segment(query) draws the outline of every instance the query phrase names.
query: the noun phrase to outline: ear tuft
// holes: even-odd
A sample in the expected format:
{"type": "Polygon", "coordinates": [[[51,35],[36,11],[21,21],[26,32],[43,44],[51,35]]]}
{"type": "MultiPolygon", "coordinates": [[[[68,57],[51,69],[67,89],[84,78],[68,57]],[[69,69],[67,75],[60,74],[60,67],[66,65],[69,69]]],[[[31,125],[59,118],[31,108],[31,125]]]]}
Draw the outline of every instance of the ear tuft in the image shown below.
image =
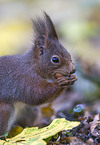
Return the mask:
{"type": "Polygon", "coordinates": [[[54,26],[52,21],[48,15],[44,12],[44,19],[38,18],[34,21],[33,20],[33,24],[35,35],[35,44],[37,48],[39,48],[43,53],[43,49],[45,48],[49,48],[47,47],[50,42],[50,39],[54,39],[58,40],[58,37],[54,26]]]}
{"type": "Polygon", "coordinates": [[[44,12],[45,16],[46,24],[48,29],[48,33],[49,37],[54,39],[58,40],[58,36],[52,21],[50,17],[44,12]]]}

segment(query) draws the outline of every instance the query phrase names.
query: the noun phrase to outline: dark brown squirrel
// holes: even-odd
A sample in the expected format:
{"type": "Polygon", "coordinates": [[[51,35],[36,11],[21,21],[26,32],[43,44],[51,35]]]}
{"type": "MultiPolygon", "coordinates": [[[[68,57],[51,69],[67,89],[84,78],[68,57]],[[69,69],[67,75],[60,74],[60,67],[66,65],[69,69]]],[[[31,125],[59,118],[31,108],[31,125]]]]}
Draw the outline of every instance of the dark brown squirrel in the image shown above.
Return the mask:
{"type": "MultiPolygon", "coordinates": [[[[67,86],[72,85],[77,79],[75,75],[72,74],[75,72],[75,68],[73,65],[70,54],[68,52],[60,43],[54,26],[53,23],[50,18],[46,13],[44,13],[44,17],[43,19],[39,18],[33,22],[35,33],[34,45],[30,51],[22,55],[20,55],[4,56],[0,57],[0,135],[4,134],[5,132],[10,130],[13,125],[20,116],[22,110],[25,110],[26,104],[30,106],[30,105],[37,106],[56,98],[58,96],[65,90],[67,86]],[[18,103],[20,104],[18,108],[18,103]]],[[[24,116],[25,119],[29,121],[29,117],[28,119],[27,116],[24,116]]],[[[36,120],[35,114],[34,112],[33,114],[36,120]]]]}

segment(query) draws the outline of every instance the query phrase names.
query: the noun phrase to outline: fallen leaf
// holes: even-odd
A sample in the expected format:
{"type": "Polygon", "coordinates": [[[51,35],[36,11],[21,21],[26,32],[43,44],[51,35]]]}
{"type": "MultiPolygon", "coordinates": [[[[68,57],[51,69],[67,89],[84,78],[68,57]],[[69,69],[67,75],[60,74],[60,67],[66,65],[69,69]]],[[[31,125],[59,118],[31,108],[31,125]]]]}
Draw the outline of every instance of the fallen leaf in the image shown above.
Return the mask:
{"type": "Polygon", "coordinates": [[[4,143],[6,145],[12,145],[10,144],[17,145],[33,145],[31,144],[38,145],[44,145],[48,144],[42,139],[50,138],[49,137],[54,135],[63,130],[68,130],[73,128],[79,125],[80,123],[81,122],[72,121],[72,122],[65,119],[66,118],[62,118],[60,119],[54,119],[50,125],[46,127],[38,129],[38,127],[25,128],[20,134],[10,139],[8,139],[5,141],[0,141],[0,145],[2,142],[2,144],[4,143]]]}

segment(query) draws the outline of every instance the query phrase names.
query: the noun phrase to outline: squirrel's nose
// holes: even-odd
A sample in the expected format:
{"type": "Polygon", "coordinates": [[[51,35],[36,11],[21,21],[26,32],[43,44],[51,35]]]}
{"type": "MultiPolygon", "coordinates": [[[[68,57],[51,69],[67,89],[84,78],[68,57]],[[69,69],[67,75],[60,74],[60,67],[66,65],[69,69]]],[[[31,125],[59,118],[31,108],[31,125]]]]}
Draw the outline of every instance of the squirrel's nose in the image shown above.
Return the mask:
{"type": "Polygon", "coordinates": [[[76,70],[73,64],[72,65],[72,71],[69,73],[72,74],[76,72],[76,70]]]}
{"type": "Polygon", "coordinates": [[[70,73],[71,74],[75,73],[76,71],[75,67],[70,73]]]}

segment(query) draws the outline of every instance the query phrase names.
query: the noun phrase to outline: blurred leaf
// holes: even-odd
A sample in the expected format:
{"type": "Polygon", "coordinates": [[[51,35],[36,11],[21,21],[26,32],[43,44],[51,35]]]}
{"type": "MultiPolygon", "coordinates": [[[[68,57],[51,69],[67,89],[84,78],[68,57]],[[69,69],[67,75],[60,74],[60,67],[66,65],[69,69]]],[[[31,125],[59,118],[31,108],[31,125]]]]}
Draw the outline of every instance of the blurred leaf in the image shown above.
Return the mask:
{"type": "Polygon", "coordinates": [[[79,113],[83,111],[81,110],[83,110],[81,106],[78,106],[74,107],[73,111],[79,113]]]}
{"type": "Polygon", "coordinates": [[[42,116],[47,118],[51,118],[52,115],[54,115],[55,111],[52,107],[50,103],[49,105],[45,106],[44,106],[41,108],[42,116]]]}
{"type": "Polygon", "coordinates": [[[15,136],[19,134],[23,131],[23,128],[20,126],[16,126],[18,127],[13,128],[10,132],[8,136],[8,138],[14,137],[15,136]]]}
{"type": "Polygon", "coordinates": [[[28,41],[29,39],[30,41],[30,33],[31,33],[30,31],[32,27],[29,22],[25,21],[25,22],[20,20],[18,21],[13,21],[9,23],[8,21],[8,23],[4,23],[0,24],[0,56],[3,55],[13,54],[18,53],[18,49],[19,50],[26,46],[28,41]]]}
{"type": "Polygon", "coordinates": [[[91,22],[91,23],[83,21],[84,22],[78,21],[72,21],[68,22],[69,21],[65,22],[64,22],[61,27],[62,28],[60,28],[62,33],[66,36],[67,36],[68,39],[72,41],[77,41],[78,39],[78,41],[84,38],[92,37],[93,36],[97,35],[97,28],[96,24],[91,22]]]}

